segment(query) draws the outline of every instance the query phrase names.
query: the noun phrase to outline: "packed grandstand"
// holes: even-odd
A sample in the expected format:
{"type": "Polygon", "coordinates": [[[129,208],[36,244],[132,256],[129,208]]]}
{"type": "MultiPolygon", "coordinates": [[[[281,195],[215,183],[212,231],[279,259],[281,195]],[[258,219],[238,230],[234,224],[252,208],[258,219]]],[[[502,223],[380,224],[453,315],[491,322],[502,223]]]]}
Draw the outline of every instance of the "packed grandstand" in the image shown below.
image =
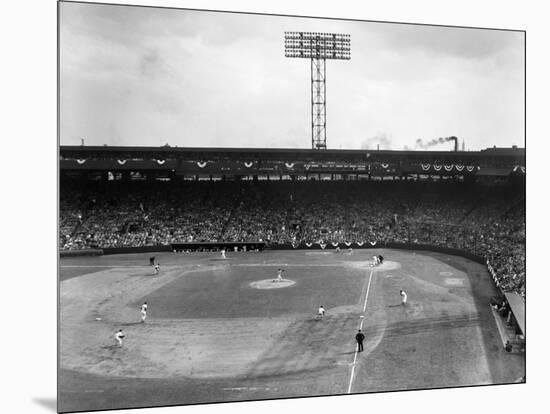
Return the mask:
{"type": "Polygon", "coordinates": [[[434,178],[428,175],[420,180],[420,175],[388,179],[322,180],[320,173],[309,177],[297,175],[280,180],[244,179],[204,179],[167,178],[157,172],[153,179],[115,177],[114,173],[102,171],[99,179],[90,179],[90,170],[81,175],[61,174],[59,247],[62,251],[122,247],[161,246],[185,243],[263,242],[266,246],[313,247],[383,246],[389,243],[409,243],[460,249],[485,258],[497,284],[504,290],[525,294],[525,193],[523,181],[506,179],[470,180],[455,176],[434,178]]]}

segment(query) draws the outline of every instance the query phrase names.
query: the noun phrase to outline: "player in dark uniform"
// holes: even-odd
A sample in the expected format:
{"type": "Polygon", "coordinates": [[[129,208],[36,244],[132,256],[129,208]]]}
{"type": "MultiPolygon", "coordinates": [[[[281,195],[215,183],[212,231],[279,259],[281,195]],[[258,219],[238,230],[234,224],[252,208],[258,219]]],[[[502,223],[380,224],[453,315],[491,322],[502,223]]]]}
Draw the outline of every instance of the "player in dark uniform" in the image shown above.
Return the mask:
{"type": "Polygon", "coordinates": [[[382,255],[380,255],[379,254],[378,259],[379,264],[383,264],[383,261],[384,259],[382,255]]]}
{"type": "Polygon", "coordinates": [[[357,334],[356,334],[355,338],[357,342],[358,350],[358,352],[362,352],[363,350],[363,342],[365,338],[364,334],[361,331],[361,329],[359,329],[357,334]]]}
{"type": "Polygon", "coordinates": [[[149,258],[149,262],[150,266],[154,266],[155,257],[153,256],[149,258]]]}

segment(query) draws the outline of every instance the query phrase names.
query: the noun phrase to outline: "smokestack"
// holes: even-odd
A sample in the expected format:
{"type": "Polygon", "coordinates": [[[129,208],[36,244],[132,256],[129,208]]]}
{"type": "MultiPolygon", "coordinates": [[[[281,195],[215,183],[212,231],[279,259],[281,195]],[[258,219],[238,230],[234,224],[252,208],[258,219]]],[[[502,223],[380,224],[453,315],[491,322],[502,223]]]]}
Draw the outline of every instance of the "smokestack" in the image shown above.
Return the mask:
{"type": "Polygon", "coordinates": [[[451,140],[454,140],[454,151],[457,152],[458,150],[458,138],[454,136],[448,138],[451,140]]]}

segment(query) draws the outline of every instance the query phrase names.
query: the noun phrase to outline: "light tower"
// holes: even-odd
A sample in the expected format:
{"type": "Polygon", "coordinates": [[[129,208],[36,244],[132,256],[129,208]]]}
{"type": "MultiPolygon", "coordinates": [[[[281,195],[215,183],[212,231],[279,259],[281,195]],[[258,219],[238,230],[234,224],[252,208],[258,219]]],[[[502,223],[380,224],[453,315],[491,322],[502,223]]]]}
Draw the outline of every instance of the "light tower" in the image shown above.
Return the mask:
{"type": "Polygon", "coordinates": [[[305,58],[311,60],[311,87],[312,149],[326,149],[326,59],[343,60],[350,60],[351,56],[350,41],[350,35],[346,34],[307,32],[285,32],[285,57],[294,58],[305,58]]]}

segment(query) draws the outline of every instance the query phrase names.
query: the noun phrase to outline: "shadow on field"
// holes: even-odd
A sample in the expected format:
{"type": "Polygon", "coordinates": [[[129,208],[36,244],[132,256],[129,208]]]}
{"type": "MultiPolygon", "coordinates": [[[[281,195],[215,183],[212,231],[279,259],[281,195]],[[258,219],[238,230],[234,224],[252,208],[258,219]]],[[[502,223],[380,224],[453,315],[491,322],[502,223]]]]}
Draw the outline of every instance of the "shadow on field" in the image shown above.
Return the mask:
{"type": "Polygon", "coordinates": [[[340,354],[337,355],[351,355],[355,354],[355,350],[351,351],[338,353],[340,354]]]}
{"type": "Polygon", "coordinates": [[[107,345],[100,348],[111,351],[115,351],[121,348],[118,344],[115,344],[111,345],[107,345]]]}
{"type": "Polygon", "coordinates": [[[57,399],[55,398],[33,398],[33,402],[36,404],[41,406],[53,412],[57,412],[57,399]]]}
{"type": "Polygon", "coordinates": [[[140,325],[143,323],[139,321],[137,322],[132,322],[122,323],[119,325],[124,326],[129,326],[140,325]]]}

